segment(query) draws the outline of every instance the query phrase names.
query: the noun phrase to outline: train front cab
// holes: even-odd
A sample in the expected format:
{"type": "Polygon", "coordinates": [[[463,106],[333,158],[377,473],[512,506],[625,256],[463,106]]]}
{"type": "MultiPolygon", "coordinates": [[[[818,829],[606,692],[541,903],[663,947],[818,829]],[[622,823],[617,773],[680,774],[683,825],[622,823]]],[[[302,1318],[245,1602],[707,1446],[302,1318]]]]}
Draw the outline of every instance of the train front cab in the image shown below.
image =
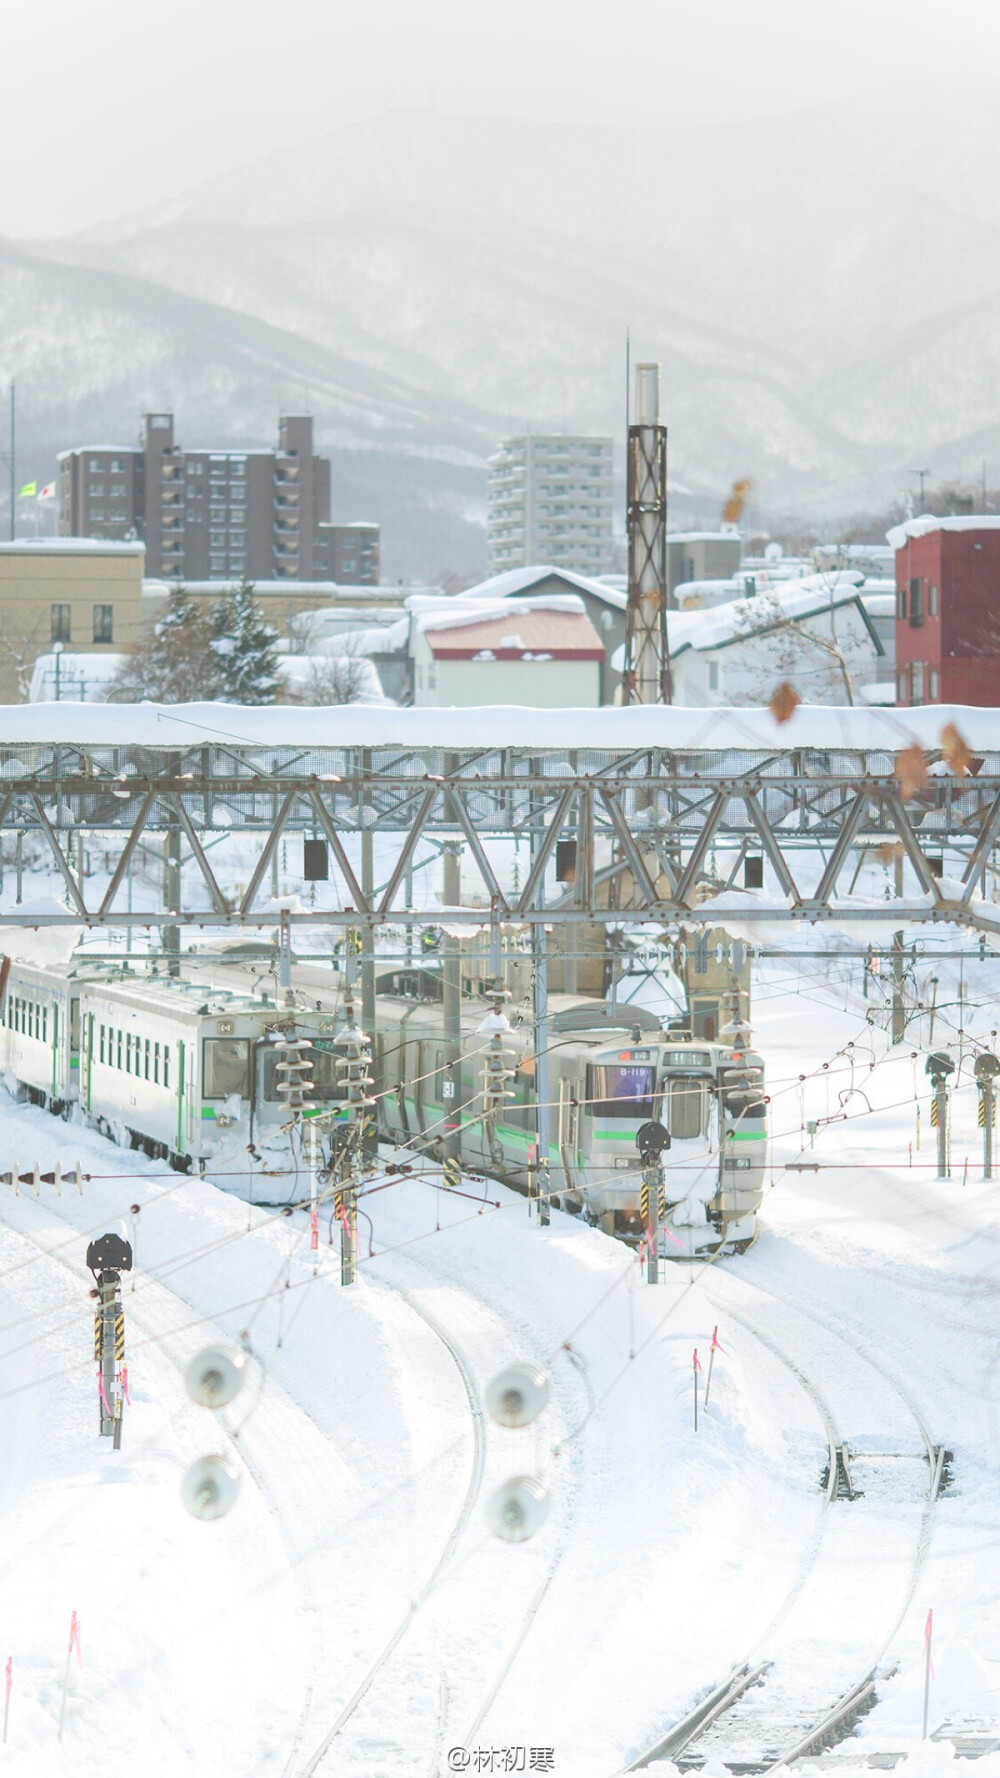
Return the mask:
{"type": "Polygon", "coordinates": [[[578,1116],[579,1140],[577,1167],[579,1186],[587,1214],[607,1232],[640,1234],[641,1173],[636,1138],[640,1127],[655,1116],[657,1047],[652,1044],[626,1043],[600,1050],[585,1064],[583,1094],[578,1116]]]}

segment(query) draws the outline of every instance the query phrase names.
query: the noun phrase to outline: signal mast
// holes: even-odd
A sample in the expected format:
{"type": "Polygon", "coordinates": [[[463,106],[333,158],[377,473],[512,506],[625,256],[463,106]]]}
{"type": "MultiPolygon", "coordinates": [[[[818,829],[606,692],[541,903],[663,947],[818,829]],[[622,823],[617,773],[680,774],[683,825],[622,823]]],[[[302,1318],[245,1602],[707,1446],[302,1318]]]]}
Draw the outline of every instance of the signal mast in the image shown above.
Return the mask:
{"type": "Polygon", "coordinates": [[[671,684],[667,624],[667,553],[666,428],[660,421],[660,366],[654,362],[636,365],[636,421],[628,426],[627,463],[628,585],[622,704],[671,704],[671,684]]]}

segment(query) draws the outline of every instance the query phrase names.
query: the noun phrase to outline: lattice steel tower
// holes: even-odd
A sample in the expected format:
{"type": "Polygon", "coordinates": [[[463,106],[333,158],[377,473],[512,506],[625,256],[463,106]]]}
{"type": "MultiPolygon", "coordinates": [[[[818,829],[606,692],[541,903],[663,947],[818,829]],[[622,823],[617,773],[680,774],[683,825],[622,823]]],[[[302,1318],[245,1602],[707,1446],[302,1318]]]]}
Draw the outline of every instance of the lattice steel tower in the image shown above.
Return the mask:
{"type": "Polygon", "coordinates": [[[666,459],[666,427],[660,423],[659,400],[660,365],[644,363],[636,365],[636,421],[628,427],[627,493],[628,551],[629,578],[622,704],[655,704],[672,702],[667,628],[666,459]]]}

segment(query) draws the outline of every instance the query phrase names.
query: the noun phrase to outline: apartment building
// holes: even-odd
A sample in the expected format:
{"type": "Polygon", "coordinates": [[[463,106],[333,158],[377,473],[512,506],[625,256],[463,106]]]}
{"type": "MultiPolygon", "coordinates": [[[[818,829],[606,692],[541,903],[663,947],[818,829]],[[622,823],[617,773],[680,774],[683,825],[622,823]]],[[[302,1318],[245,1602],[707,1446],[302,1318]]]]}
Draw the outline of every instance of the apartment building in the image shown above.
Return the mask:
{"type": "Polygon", "coordinates": [[[612,439],[599,437],[531,434],[505,441],[489,462],[487,550],[490,573],[543,564],[594,577],[609,571],[613,563],[613,533],[612,439]]]}
{"type": "Polygon", "coordinates": [[[1000,517],[982,516],[931,517],[927,515],[905,521],[888,532],[888,541],[895,553],[896,616],[895,636],[896,702],[905,706],[945,703],[991,706],[1000,705],[1000,599],[1000,517]]]}
{"type": "MultiPolygon", "coordinates": [[[[139,639],[142,626],[144,549],[141,543],[49,538],[0,543],[0,703],[12,703],[26,697],[36,659],[54,649],[72,651],[75,656],[117,654],[139,639]]],[[[64,697],[81,695],[67,686],[64,697]]]]}
{"type": "MultiPolygon", "coordinates": [[[[330,463],[313,452],[313,419],[306,415],[281,417],[276,450],[183,449],[175,439],[172,413],[146,414],[139,448],[88,445],[61,454],[59,461],[59,529],[62,536],[114,540],[139,539],[145,543],[148,574],[178,580],[328,578],[333,533],[353,528],[330,526],[330,463]]],[[[367,535],[374,529],[377,576],[377,527],[363,527],[367,535]]],[[[362,553],[359,543],[352,552],[361,565],[362,553]]],[[[341,558],[352,553],[338,543],[341,558]]],[[[371,561],[370,538],[366,566],[371,561]]]]}
{"type": "Polygon", "coordinates": [[[345,586],[378,586],[380,572],[380,530],[378,525],[362,522],[339,525],[321,522],[318,526],[314,547],[314,575],[345,586]]]}

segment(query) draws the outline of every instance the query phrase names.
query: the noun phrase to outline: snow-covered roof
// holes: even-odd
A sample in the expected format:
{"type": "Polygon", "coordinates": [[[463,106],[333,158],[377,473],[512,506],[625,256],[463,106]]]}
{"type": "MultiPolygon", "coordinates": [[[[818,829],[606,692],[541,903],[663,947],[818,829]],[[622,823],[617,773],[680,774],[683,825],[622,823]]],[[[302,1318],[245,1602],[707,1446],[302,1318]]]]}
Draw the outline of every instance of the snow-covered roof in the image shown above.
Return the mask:
{"type": "MultiPolygon", "coordinates": [[[[338,583],[329,580],[315,581],[254,579],[251,583],[255,595],[263,597],[283,597],[287,598],[325,596],[333,603],[340,598],[354,603],[370,601],[402,606],[408,597],[419,595],[444,597],[439,587],[372,585],[354,583],[338,583]]],[[[143,580],[142,591],[145,596],[161,598],[180,588],[192,596],[208,596],[219,598],[237,589],[243,582],[239,579],[217,579],[202,581],[176,580],[148,577],[143,580]]]]}
{"type": "MultiPolygon", "coordinates": [[[[418,595],[406,600],[407,608],[411,615],[414,629],[422,632],[454,628],[464,628],[493,617],[508,622],[512,620],[512,602],[496,597],[471,600],[465,596],[426,597],[418,595]]],[[[585,609],[579,595],[551,593],[518,600],[513,606],[514,611],[547,610],[583,614],[585,609]]]]}
{"type": "Polygon", "coordinates": [[[82,688],[84,701],[103,700],[108,685],[121,667],[124,657],[120,652],[71,652],[66,650],[57,657],[52,651],[41,654],[35,660],[28,694],[30,702],[35,703],[55,698],[57,681],[56,662],[58,657],[58,684],[61,698],[78,699],[82,688]]]}
{"type": "Polygon", "coordinates": [[[0,553],[34,555],[145,555],[145,544],[139,540],[123,541],[56,536],[0,542],[0,553]]]}
{"type": "Polygon", "coordinates": [[[764,593],[703,609],[671,612],[668,618],[668,633],[671,657],[689,648],[698,651],[728,646],[763,634],[787,618],[801,620],[852,604],[856,606],[871,635],[876,651],[881,655],[882,647],[871,625],[859,588],[863,577],[854,570],[840,570],[833,574],[808,576],[778,584],[764,593]]]}
{"type": "Polygon", "coordinates": [[[626,592],[608,581],[588,577],[560,567],[542,565],[506,570],[454,596],[457,600],[502,599],[524,593],[540,582],[555,577],[565,582],[567,586],[589,594],[619,609],[624,609],[627,602],[626,592]]]}
{"type": "Polygon", "coordinates": [[[983,514],[939,517],[925,514],[905,521],[901,524],[890,529],[886,534],[888,543],[894,551],[904,547],[907,541],[930,535],[938,531],[960,532],[991,531],[1000,529],[1000,517],[983,514]]]}
{"type": "MultiPolygon", "coordinates": [[[[324,675],[337,676],[337,656],[279,655],[278,660],[278,671],[288,686],[300,697],[308,698],[315,674],[322,685],[324,675]]],[[[362,654],[345,661],[345,668],[350,673],[351,707],[387,704],[375,664],[362,654]]],[[[336,707],[321,702],[317,707],[327,708],[336,707]]]]}
{"type": "Polygon", "coordinates": [[[208,702],[179,706],[59,703],[0,707],[5,745],[137,746],[151,749],[214,744],[220,739],[253,748],[283,746],[315,748],[400,747],[447,749],[633,750],[774,752],[802,748],[896,752],[914,742],[927,749],[939,749],[942,727],[953,722],[972,749],[1000,751],[1000,708],[944,705],[882,710],[829,706],[800,706],[786,724],[779,725],[768,708],[636,706],[548,710],[532,706],[500,706],[404,708],[330,707],[318,711],[294,706],[244,707],[208,702]]]}
{"type": "Polygon", "coordinates": [[[860,595],[862,604],[872,618],[894,618],[896,607],[896,597],[894,591],[870,593],[865,586],[860,595]]]}
{"type": "Polygon", "coordinates": [[[667,542],[685,543],[706,542],[728,542],[739,541],[739,531],[734,527],[712,531],[667,531],[667,542]]]}
{"type": "Polygon", "coordinates": [[[579,600],[574,597],[501,603],[501,610],[470,614],[464,624],[432,622],[424,627],[428,644],[435,658],[499,660],[551,659],[604,661],[606,651],[579,600]]]}

